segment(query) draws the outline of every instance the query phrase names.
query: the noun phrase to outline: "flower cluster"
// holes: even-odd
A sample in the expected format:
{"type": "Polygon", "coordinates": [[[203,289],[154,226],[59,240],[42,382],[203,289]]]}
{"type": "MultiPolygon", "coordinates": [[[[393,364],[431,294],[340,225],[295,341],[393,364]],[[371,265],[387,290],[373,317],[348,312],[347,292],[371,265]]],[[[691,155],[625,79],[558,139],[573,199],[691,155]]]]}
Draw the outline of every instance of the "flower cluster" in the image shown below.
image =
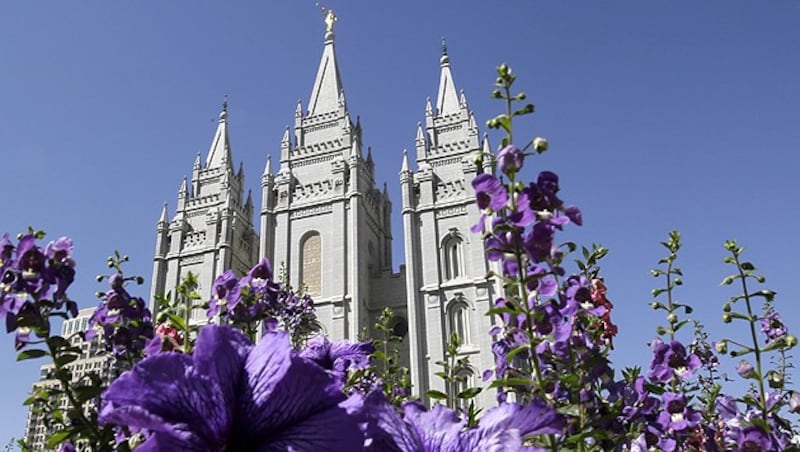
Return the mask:
{"type": "Polygon", "coordinates": [[[126,288],[126,284],[133,280],[141,284],[143,279],[137,277],[127,278],[121,272],[120,264],[127,259],[118,255],[109,259],[109,265],[118,271],[107,277],[110,289],[99,294],[100,303],[89,319],[87,329],[83,336],[87,340],[92,340],[98,332],[102,332],[106,349],[114,354],[119,362],[125,362],[127,369],[142,357],[145,349],[154,337],[154,328],[150,311],[142,298],[131,296],[126,288]]]}
{"type": "Polygon", "coordinates": [[[43,233],[30,231],[21,236],[16,247],[12,242],[6,232],[0,240],[0,321],[5,320],[7,332],[15,331],[15,348],[22,349],[30,340],[31,331],[42,337],[49,333],[49,324],[47,318],[51,312],[64,310],[72,317],[77,316],[77,304],[68,298],[66,291],[73,281],[75,273],[72,255],[73,243],[69,238],[63,237],[49,243],[43,250],[36,243],[37,239],[43,237],[43,233]]]}
{"type": "Polygon", "coordinates": [[[239,280],[230,269],[217,277],[212,288],[212,298],[208,304],[207,316],[212,319],[219,316],[222,322],[239,326],[254,339],[259,326],[266,331],[275,331],[279,326],[292,333],[292,343],[297,344],[319,329],[311,296],[298,294],[287,284],[280,284],[275,281],[270,263],[267,259],[263,259],[239,280]]]}

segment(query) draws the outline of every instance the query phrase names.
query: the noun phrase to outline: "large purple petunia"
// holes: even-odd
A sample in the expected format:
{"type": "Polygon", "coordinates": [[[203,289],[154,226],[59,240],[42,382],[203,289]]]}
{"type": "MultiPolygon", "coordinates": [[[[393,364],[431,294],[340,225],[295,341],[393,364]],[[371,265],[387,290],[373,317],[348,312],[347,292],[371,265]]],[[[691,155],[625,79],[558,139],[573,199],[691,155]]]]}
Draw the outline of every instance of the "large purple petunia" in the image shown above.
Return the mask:
{"type": "MultiPolygon", "coordinates": [[[[487,411],[474,428],[465,428],[465,422],[451,409],[438,404],[426,412],[419,404],[411,402],[404,405],[402,418],[385,399],[381,393],[377,391],[366,396],[365,411],[369,419],[367,436],[371,438],[366,450],[386,452],[449,452],[472,451],[515,451],[523,449],[522,438],[531,435],[563,433],[564,420],[555,410],[538,401],[524,405],[504,403],[487,411]]],[[[534,447],[525,447],[529,451],[539,450],[534,447]]]]}
{"type": "Polygon", "coordinates": [[[298,356],[291,347],[287,333],[267,333],[255,347],[238,331],[228,327],[208,326],[199,332],[193,356],[169,352],[149,357],[114,381],[103,397],[106,405],[101,415],[101,421],[150,430],[152,434],[138,450],[228,451],[235,450],[271,451],[300,450],[361,450],[365,440],[357,418],[362,402],[357,396],[347,398],[341,391],[341,383],[316,364],[298,356]]]}

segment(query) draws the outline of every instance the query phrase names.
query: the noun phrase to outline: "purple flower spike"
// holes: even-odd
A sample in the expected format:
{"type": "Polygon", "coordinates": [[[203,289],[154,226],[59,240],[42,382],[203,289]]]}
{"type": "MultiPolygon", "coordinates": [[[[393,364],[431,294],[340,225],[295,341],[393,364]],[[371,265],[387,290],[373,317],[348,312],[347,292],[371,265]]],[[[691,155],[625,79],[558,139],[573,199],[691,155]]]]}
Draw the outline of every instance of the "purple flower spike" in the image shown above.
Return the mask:
{"type": "Polygon", "coordinates": [[[341,384],[317,365],[296,355],[285,333],[267,333],[255,347],[243,334],[231,328],[210,325],[202,329],[198,336],[193,357],[168,351],[147,358],[113,382],[104,395],[106,407],[101,414],[101,420],[131,427],[148,429],[154,433],[140,447],[142,451],[159,450],[211,451],[224,450],[361,450],[365,441],[358,422],[362,403],[356,395],[347,400],[341,391],[341,384]]]}

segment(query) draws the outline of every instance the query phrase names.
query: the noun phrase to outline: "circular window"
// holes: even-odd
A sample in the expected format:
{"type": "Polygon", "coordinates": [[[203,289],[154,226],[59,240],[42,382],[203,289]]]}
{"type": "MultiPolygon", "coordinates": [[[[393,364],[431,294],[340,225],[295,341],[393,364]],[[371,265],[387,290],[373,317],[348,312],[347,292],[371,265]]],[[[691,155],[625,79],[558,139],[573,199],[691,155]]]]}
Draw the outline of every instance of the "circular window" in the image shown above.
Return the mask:
{"type": "Polygon", "coordinates": [[[407,321],[403,318],[399,317],[395,322],[392,328],[392,334],[398,337],[403,338],[407,335],[408,331],[408,325],[407,321]]]}

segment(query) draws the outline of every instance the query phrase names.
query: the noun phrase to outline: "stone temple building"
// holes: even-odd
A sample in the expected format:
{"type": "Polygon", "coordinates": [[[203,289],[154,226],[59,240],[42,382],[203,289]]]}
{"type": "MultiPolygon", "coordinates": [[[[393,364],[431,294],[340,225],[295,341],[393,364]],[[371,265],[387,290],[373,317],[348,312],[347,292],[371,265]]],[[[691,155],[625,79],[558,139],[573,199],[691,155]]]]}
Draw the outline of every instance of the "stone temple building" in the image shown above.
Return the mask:
{"type": "MultiPolygon", "coordinates": [[[[398,148],[396,160],[384,164],[397,165],[402,196],[399,205],[402,217],[405,263],[396,274],[392,269],[392,247],[391,212],[394,205],[385,187],[376,186],[372,151],[362,142],[362,125],[351,117],[336,56],[333,23],[335,19],[329,11],[322,55],[308,103],[295,106],[293,129],[286,128],[280,145],[280,161],[274,162],[267,155],[261,181],[261,203],[256,211],[251,190],[246,190],[243,169],[234,170],[226,104],[223,108],[206,158],[198,154],[193,164],[191,180],[184,179],[179,188],[176,210],[171,217],[165,204],[157,226],[151,297],[171,291],[189,271],[199,276],[201,295],[208,300],[214,279],[228,268],[242,275],[263,256],[270,260],[275,270],[283,266],[293,287],[305,286],[314,299],[317,313],[326,333],[333,339],[355,339],[364,330],[370,328],[387,305],[397,316],[395,330],[406,333],[401,358],[410,369],[415,395],[431,389],[450,390],[434,373],[441,369],[434,363],[444,359],[447,339],[454,331],[464,340],[458,353],[469,356],[473,369],[470,385],[478,384],[480,372],[493,366],[490,335],[491,319],[485,315],[499,288],[486,277],[489,268],[479,236],[470,233],[470,227],[480,221],[471,182],[477,171],[491,171],[490,158],[482,169],[471,162],[475,152],[490,152],[488,141],[480,138],[477,123],[462,92],[457,91],[445,47],[441,55],[438,93],[433,103],[429,97],[422,122],[418,123],[413,154],[398,148]]],[[[201,322],[205,312],[197,308],[193,315],[201,322]]],[[[485,391],[481,401],[487,403],[494,397],[485,391]]]]}

